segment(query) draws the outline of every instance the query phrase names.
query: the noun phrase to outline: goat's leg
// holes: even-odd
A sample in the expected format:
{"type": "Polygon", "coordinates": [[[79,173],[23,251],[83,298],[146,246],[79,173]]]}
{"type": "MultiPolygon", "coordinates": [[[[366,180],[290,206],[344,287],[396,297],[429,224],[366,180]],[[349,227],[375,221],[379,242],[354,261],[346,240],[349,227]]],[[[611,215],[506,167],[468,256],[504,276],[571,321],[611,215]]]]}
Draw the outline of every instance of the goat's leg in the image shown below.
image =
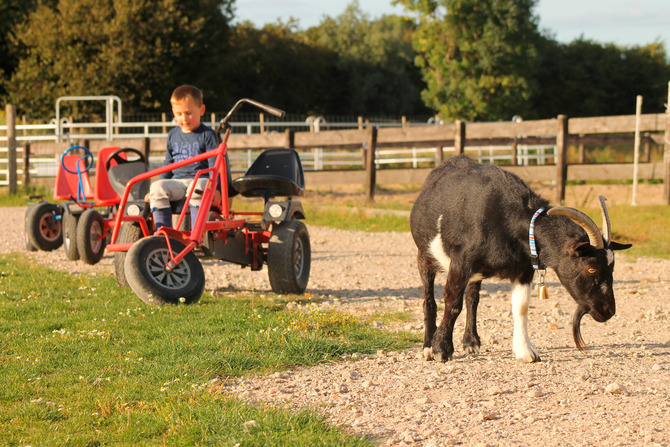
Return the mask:
{"type": "Polygon", "coordinates": [[[433,337],[432,344],[432,353],[436,361],[447,361],[453,357],[454,350],[453,343],[453,331],[455,323],[462,310],[464,292],[467,285],[467,279],[462,276],[452,264],[448,277],[447,283],[445,287],[444,298],[445,309],[443,318],[433,337]]]}
{"type": "Polygon", "coordinates": [[[477,332],[477,311],[480,295],[481,281],[469,283],[465,291],[465,301],[467,314],[464,334],[462,339],[464,351],[470,354],[475,354],[479,352],[481,344],[480,338],[477,332]]]}
{"type": "Polygon", "coordinates": [[[431,342],[436,329],[436,321],[437,307],[434,295],[434,283],[436,274],[429,257],[419,252],[418,259],[418,263],[419,271],[423,287],[424,334],[424,340],[423,349],[425,360],[431,360],[432,356],[431,349],[431,342]]]}
{"type": "Polygon", "coordinates": [[[513,353],[517,360],[527,363],[541,361],[540,357],[535,348],[530,341],[528,333],[528,310],[531,294],[531,288],[530,283],[523,283],[516,281],[512,283],[512,310],[514,321],[513,344],[513,353]]]}

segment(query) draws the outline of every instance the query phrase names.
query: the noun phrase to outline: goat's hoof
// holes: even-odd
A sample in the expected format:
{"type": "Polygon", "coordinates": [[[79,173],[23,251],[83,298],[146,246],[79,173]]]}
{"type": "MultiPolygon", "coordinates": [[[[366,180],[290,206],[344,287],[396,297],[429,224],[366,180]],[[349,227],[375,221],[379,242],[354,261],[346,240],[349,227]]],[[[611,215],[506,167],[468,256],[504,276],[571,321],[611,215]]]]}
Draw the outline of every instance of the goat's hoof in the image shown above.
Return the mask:
{"type": "Polygon", "coordinates": [[[447,362],[447,361],[452,359],[453,355],[453,354],[444,353],[439,351],[434,351],[433,354],[434,360],[438,362],[447,362]]]}
{"type": "Polygon", "coordinates": [[[529,350],[524,353],[515,353],[516,359],[520,362],[527,363],[531,363],[540,362],[541,360],[540,356],[539,355],[535,350],[536,349],[533,349],[529,350]]]}
{"type": "Polygon", "coordinates": [[[431,347],[424,347],[423,350],[424,359],[427,361],[429,361],[433,360],[432,349],[431,347]]]}
{"type": "Polygon", "coordinates": [[[480,350],[480,346],[476,345],[472,345],[466,346],[464,344],[464,351],[468,354],[478,354],[480,350]]]}

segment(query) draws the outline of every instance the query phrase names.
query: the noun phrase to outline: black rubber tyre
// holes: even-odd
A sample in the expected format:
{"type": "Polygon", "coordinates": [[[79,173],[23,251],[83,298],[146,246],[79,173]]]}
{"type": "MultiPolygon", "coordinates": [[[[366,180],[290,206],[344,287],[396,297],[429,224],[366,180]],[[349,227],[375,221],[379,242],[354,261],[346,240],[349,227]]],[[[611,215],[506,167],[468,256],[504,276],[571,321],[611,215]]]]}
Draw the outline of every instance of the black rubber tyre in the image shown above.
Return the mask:
{"type": "Polygon", "coordinates": [[[93,265],[98,263],[104,254],[106,243],[105,224],[102,216],[96,209],[87,209],[80,217],[77,225],[76,238],[77,249],[82,260],[89,265],[93,265]]]}
{"type": "MultiPolygon", "coordinates": [[[[175,304],[183,303],[192,304],[198,301],[204,291],[205,277],[203,268],[193,251],[189,252],[171,272],[166,272],[165,267],[169,259],[169,252],[165,236],[150,236],[141,239],[133,245],[127,253],[124,265],[126,279],[130,287],[141,300],[150,305],[175,304]]],[[[183,250],[185,245],[171,238],[170,243],[175,254],[183,250]]]]}
{"type": "Polygon", "coordinates": [[[24,238],[25,246],[27,251],[32,252],[39,250],[32,244],[28,235],[29,231],[29,224],[32,218],[31,215],[36,208],[32,206],[28,206],[25,211],[24,228],[24,238]]]}
{"type": "MultiPolygon", "coordinates": [[[[121,227],[117,240],[117,243],[126,243],[130,242],[134,244],[136,242],[142,237],[142,231],[138,222],[124,222],[121,227]]],[[[114,263],[117,282],[121,288],[125,288],[129,287],[125,273],[124,265],[127,252],[120,251],[114,253],[114,263]]]]}
{"type": "Polygon", "coordinates": [[[36,206],[34,210],[27,216],[29,220],[26,223],[27,234],[29,243],[39,250],[50,251],[57,249],[62,245],[62,227],[60,218],[61,210],[57,205],[45,202],[36,206]]]}
{"type": "Polygon", "coordinates": [[[63,236],[63,246],[67,259],[70,260],[75,261],[80,259],[76,238],[79,215],[72,214],[67,208],[66,206],[62,216],[63,236]]]}
{"type": "Polygon", "coordinates": [[[305,291],[309,278],[311,262],[311,249],[308,231],[306,227],[300,220],[290,220],[274,225],[268,245],[267,262],[269,279],[273,292],[284,294],[301,294],[305,291]]]}

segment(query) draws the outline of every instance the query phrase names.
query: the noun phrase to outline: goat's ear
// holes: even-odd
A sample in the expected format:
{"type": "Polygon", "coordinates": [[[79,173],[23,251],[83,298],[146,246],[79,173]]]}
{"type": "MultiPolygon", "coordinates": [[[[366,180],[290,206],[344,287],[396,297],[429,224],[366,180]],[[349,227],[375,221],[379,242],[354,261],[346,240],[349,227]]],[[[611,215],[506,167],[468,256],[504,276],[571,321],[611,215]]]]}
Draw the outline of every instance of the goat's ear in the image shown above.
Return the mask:
{"type": "Polygon", "coordinates": [[[628,249],[632,247],[632,244],[624,244],[613,241],[612,240],[609,244],[609,248],[612,250],[624,250],[628,249]]]}
{"type": "Polygon", "coordinates": [[[581,256],[579,257],[586,256],[593,253],[593,246],[590,245],[590,243],[578,240],[573,240],[567,244],[567,251],[570,256],[581,256]]]}

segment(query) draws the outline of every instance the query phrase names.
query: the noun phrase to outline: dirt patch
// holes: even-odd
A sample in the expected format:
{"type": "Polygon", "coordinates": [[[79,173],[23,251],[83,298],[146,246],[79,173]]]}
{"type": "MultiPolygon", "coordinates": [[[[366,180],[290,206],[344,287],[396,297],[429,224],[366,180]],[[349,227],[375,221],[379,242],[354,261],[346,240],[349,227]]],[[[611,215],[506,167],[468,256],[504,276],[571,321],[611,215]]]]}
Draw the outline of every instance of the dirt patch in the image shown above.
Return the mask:
{"type": "MultiPolygon", "coordinates": [[[[342,362],[225,382],[213,381],[211,391],[231,394],[247,401],[294,407],[309,407],[325,414],[329,421],[359,435],[376,439],[381,445],[406,446],[470,445],[475,446],[537,446],[670,445],[670,329],[670,261],[617,257],[615,276],[617,314],[604,325],[584,317],[582,332],[589,349],[583,354],[576,350],[572,341],[570,319],[576,305],[551,272],[548,276],[549,300],[533,299],[529,314],[530,336],[544,361],[532,364],[517,363],[511,354],[512,320],[508,283],[485,281],[479,311],[479,332],[482,338],[482,352],[467,356],[457,342],[454,360],[444,364],[421,360],[419,345],[405,352],[379,352],[373,355],[352,355],[342,362]]],[[[422,335],[422,305],[420,284],[415,264],[416,250],[408,233],[365,233],[310,227],[313,269],[308,289],[320,307],[372,317],[372,324],[384,331],[407,330],[422,335]],[[405,312],[412,316],[410,322],[383,323],[382,313],[405,312]]],[[[23,246],[23,208],[0,208],[0,219],[6,226],[0,237],[0,253],[20,252],[37,262],[75,274],[113,275],[112,257],[107,253],[96,267],[66,260],[63,251],[27,253],[23,246]]],[[[211,261],[204,262],[208,289],[219,295],[241,290],[270,291],[266,270],[255,272],[211,261]]],[[[462,338],[465,316],[460,316],[453,340],[462,338]]],[[[618,203],[612,194],[609,202],[618,203]]]]}

